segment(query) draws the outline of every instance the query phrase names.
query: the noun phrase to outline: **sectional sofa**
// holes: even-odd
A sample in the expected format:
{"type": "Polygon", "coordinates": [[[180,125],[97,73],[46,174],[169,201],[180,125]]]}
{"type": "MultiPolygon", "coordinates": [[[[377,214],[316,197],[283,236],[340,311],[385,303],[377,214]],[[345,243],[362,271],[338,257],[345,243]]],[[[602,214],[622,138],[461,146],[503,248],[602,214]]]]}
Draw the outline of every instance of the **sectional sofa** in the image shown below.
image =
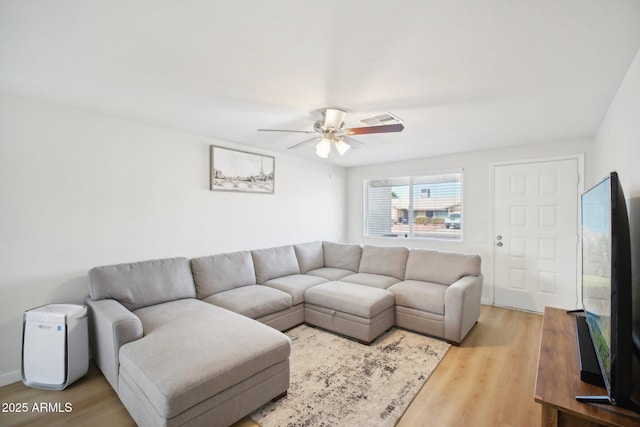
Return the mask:
{"type": "Polygon", "coordinates": [[[281,332],[304,322],[368,343],[393,325],[442,338],[455,344],[461,342],[479,318],[482,281],[479,256],[416,249],[321,242],[308,243],[215,255],[191,259],[175,258],[98,267],[89,271],[89,297],[90,336],[93,358],[136,422],[144,426],[201,425],[230,425],[269,401],[285,395],[289,384],[290,340],[281,332]]]}

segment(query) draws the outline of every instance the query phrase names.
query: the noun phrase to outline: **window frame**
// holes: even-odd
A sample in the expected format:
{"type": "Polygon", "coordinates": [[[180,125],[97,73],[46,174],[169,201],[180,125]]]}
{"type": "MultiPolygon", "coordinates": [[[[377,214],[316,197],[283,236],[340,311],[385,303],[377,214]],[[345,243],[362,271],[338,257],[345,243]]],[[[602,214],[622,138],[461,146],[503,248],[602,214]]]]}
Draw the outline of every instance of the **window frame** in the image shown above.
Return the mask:
{"type": "MultiPolygon", "coordinates": [[[[433,172],[414,173],[403,175],[394,175],[367,177],[363,178],[363,238],[416,240],[424,241],[429,240],[442,242],[459,243],[464,242],[464,168],[457,168],[433,172]],[[451,212],[446,216],[456,213],[460,213],[460,228],[451,230],[447,229],[441,233],[436,231],[423,234],[415,231],[415,221],[414,200],[417,195],[414,186],[419,184],[415,184],[416,180],[444,178],[449,175],[458,175],[459,189],[459,211],[451,212]],[[369,184],[373,181],[400,181],[407,180],[409,198],[407,212],[408,229],[406,233],[400,232],[391,232],[387,234],[370,234],[371,217],[369,208],[370,200],[369,188],[374,188],[369,184]]],[[[429,189],[428,193],[430,198],[433,190],[429,189]]],[[[393,214],[389,220],[394,221],[393,214]]]]}

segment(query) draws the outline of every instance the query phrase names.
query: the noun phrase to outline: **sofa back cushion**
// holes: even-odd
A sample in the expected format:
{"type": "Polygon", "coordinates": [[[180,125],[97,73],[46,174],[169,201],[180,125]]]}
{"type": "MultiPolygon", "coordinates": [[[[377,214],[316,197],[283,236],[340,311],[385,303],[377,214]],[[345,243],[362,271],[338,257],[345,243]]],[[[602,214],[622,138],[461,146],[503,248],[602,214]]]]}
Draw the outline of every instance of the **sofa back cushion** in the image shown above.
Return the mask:
{"type": "Polygon", "coordinates": [[[293,246],[290,245],[286,246],[255,250],[251,251],[255,270],[256,283],[261,284],[271,279],[300,273],[298,262],[293,246]]]}
{"type": "Polygon", "coordinates": [[[405,280],[420,280],[445,285],[451,285],[463,276],[481,274],[481,260],[479,255],[470,255],[421,249],[412,249],[409,254],[405,276],[405,280]]]}
{"type": "Polygon", "coordinates": [[[322,242],[316,241],[318,242],[312,242],[294,245],[294,248],[301,274],[305,274],[309,271],[325,267],[324,266],[324,260],[322,242]]]}
{"type": "Polygon", "coordinates": [[[344,269],[349,270],[354,272],[358,272],[360,262],[362,253],[362,246],[355,244],[347,244],[335,243],[324,241],[322,245],[323,246],[324,264],[325,267],[344,269]]]}
{"type": "Polygon", "coordinates": [[[110,299],[115,299],[130,310],[184,298],[194,298],[196,294],[188,259],[180,257],[114,265],[110,266],[95,267],[89,271],[89,295],[93,300],[110,299]]]}
{"type": "Polygon", "coordinates": [[[205,257],[195,258],[191,260],[191,269],[195,284],[197,298],[202,299],[217,293],[239,287],[256,284],[256,278],[252,257],[250,251],[240,251],[236,252],[214,255],[205,257]]]}
{"type": "Polygon", "coordinates": [[[359,273],[367,273],[384,275],[394,277],[400,280],[404,280],[406,264],[409,251],[407,247],[389,247],[365,245],[362,250],[362,256],[359,267],[359,273]]]}

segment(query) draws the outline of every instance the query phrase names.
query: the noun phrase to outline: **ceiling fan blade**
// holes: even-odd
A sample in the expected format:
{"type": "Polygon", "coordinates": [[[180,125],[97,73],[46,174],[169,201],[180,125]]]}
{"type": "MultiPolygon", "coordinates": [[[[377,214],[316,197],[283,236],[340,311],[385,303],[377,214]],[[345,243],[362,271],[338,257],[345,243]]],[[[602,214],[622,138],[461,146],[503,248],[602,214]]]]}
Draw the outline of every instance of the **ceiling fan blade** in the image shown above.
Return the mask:
{"type": "Polygon", "coordinates": [[[313,131],[309,131],[293,130],[273,129],[257,129],[257,131],[268,132],[284,132],[297,133],[314,134],[317,132],[313,131]]]}
{"type": "Polygon", "coordinates": [[[349,144],[351,148],[356,149],[357,149],[361,148],[365,146],[365,144],[353,138],[345,136],[343,136],[342,139],[345,143],[349,144]]]}
{"type": "Polygon", "coordinates": [[[378,133],[401,132],[404,128],[404,124],[391,124],[389,125],[371,126],[367,127],[349,128],[345,129],[343,132],[344,135],[349,135],[372,134],[378,133]]]}
{"type": "Polygon", "coordinates": [[[306,144],[316,140],[320,140],[322,138],[320,137],[314,137],[307,140],[301,142],[292,146],[288,147],[289,150],[298,148],[306,144]]]}

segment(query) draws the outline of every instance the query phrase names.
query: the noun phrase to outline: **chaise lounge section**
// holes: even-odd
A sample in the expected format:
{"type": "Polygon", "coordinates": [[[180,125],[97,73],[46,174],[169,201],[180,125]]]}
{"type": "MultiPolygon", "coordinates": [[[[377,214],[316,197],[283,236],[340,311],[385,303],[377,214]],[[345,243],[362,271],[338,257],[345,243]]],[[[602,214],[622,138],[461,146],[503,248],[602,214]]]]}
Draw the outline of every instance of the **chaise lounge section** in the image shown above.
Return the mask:
{"type": "Polygon", "coordinates": [[[229,425],[271,400],[286,393],[289,382],[290,340],[280,332],[306,322],[368,343],[394,325],[442,338],[455,344],[461,342],[479,318],[482,279],[479,256],[415,249],[321,242],[300,244],[192,258],[175,258],[93,268],[89,273],[89,308],[93,358],[138,425],[150,426],[197,425],[229,425]]]}
{"type": "Polygon", "coordinates": [[[289,383],[289,357],[291,348],[289,339],[275,329],[242,315],[197,299],[189,263],[186,258],[169,259],[94,268],[89,272],[89,307],[93,356],[96,363],[112,386],[137,424],[141,426],[229,425],[261,406],[269,400],[286,393],[289,383]]]}

